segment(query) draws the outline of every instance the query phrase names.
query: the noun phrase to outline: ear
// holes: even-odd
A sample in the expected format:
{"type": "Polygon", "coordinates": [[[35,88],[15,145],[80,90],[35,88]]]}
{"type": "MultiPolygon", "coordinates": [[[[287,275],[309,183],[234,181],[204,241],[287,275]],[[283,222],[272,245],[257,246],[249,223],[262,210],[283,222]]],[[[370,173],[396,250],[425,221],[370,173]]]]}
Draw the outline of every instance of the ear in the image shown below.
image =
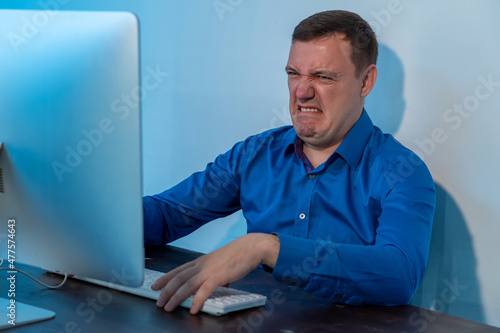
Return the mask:
{"type": "Polygon", "coordinates": [[[377,75],[377,70],[376,65],[372,64],[366,68],[364,73],[363,82],[361,93],[361,97],[365,97],[369,94],[373,87],[375,83],[377,75]]]}

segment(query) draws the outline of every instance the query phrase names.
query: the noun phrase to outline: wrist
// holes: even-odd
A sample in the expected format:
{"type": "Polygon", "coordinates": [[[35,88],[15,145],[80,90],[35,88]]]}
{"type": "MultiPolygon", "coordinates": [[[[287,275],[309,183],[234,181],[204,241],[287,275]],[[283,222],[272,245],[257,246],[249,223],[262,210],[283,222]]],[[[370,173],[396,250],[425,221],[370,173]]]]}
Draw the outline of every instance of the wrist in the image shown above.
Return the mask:
{"type": "Polygon", "coordinates": [[[274,269],[279,255],[280,248],[280,244],[279,237],[275,234],[262,234],[264,240],[263,244],[264,248],[264,254],[262,260],[262,264],[270,268],[270,269],[274,269]]]}

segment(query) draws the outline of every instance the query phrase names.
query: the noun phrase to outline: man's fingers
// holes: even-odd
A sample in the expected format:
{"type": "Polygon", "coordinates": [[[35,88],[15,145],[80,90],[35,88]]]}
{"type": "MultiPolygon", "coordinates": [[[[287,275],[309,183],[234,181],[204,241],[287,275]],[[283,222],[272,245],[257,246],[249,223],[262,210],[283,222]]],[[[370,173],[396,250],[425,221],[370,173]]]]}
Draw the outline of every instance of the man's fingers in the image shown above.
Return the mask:
{"type": "Polygon", "coordinates": [[[191,306],[190,313],[194,315],[198,313],[201,309],[202,308],[204,303],[213,292],[217,289],[218,285],[216,284],[211,284],[208,281],[202,285],[198,290],[195,295],[191,306]]]}
{"type": "Polygon", "coordinates": [[[151,289],[155,291],[157,291],[163,289],[165,285],[169,282],[172,277],[173,277],[172,271],[168,273],[164,275],[163,275],[159,278],[151,285],[151,289]]]}
{"type": "Polygon", "coordinates": [[[164,307],[164,311],[170,312],[174,310],[177,306],[190,296],[198,289],[199,285],[197,281],[197,277],[195,276],[180,286],[173,295],[169,298],[164,307]]]}
{"type": "Polygon", "coordinates": [[[169,312],[173,311],[176,307],[192,294],[193,291],[189,291],[186,286],[187,285],[184,285],[180,288],[171,296],[163,307],[165,311],[169,312]]]}
{"type": "Polygon", "coordinates": [[[197,288],[190,281],[196,274],[196,270],[194,266],[181,271],[174,275],[168,274],[159,278],[155,283],[155,288],[157,283],[162,290],[157,301],[157,307],[163,307],[170,302],[169,306],[165,308],[166,310],[172,308],[172,310],[181,302],[191,294],[197,288]]]}
{"type": "Polygon", "coordinates": [[[157,290],[161,290],[168,282],[180,272],[194,265],[193,264],[192,262],[189,262],[176,268],[170,271],[156,280],[151,286],[151,289],[157,291],[157,290]]]}
{"type": "MultiPolygon", "coordinates": [[[[261,234],[248,234],[209,254],[204,255],[193,261],[177,268],[159,278],[152,286],[153,291],[162,289],[156,305],[162,307],[167,311],[172,311],[195,291],[197,291],[191,306],[191,313],[195,314],[199,312],[207,298],[215,291],[218,286],[240,279],[263,262],[266,257],[270,252],[275,253],[269,250],[270,244],[275,245],[275,238],[269,235],[261,234]],[[254,248],[260,249],[255,253],[254,248]]],[[[267,261],[273,266],[272,259],[267,261]]]]}

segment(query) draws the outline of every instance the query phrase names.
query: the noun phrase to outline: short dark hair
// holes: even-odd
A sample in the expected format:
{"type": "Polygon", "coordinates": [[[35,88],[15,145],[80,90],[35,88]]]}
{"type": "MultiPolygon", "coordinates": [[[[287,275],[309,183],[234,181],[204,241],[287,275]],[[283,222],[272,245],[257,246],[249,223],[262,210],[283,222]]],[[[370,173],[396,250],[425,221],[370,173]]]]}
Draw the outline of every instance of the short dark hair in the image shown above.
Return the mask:
{"type": "Polygon", "coordinates": [[[340,33],[345,35],[345,39],[351,42],[351,59],[356,69],[356,75],[359,76],[366,67],[372,64],[376,64],[378,53],[378,45],[375,34],[369,24],[357,14],[351,12],[340,10],[332,10],[317,13],[305,19],[298,24],[294,30],[292,37],[292,44],[296,41],[307,42],[340,33]]]}

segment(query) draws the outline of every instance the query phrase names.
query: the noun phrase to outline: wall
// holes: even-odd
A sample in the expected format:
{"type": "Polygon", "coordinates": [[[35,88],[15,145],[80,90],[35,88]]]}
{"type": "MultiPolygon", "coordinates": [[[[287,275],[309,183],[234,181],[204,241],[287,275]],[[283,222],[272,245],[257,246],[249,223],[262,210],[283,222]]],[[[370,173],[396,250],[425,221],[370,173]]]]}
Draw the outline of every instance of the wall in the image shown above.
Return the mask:
{"type": "MultiPolygon", "coordinates": [[[[500,180],[496,168],[500,164],[499,141],[494,135],[500,119],[500,67],[496,64],[500,50],[500,22],[496,18],[500,5],[498,1],[402,0],[349,2],[328,0],[292,1],[206,0],[202,1],[160,0],[140,1],[58,0],[24,1],[4,0],[0,6],[4,8],[18,8],[80,10],[127,10],[137,14],[141,22],[142,72],[159,71],[162,75],[158,85],[143,92],[144,194],[157,193],[176,183],[193,172],[201,169],[218,154],[230,148],[233,143],[259,131],[288,123],[286,76],[284,71],[292,29],[300,20],[317,11],[338,8],[357,12],[373,25],[381,43],[378,82],[365,106],[377,125],[396,136],[401,142],[418,153],[431,169],[438,191],[438,198],[428,270],[424,282],[413,300],[414,304],[500,326],[500,268],[498,238],[500,234],[500,207],[496,190],[500,180]]],[[[211,224],[174,244],[205,252],[224,244],[245,232],[245,225],[239,213],[211,224]]],[[[424,328],[425,321],[414,317],[416,328],[424,328]]]]}

